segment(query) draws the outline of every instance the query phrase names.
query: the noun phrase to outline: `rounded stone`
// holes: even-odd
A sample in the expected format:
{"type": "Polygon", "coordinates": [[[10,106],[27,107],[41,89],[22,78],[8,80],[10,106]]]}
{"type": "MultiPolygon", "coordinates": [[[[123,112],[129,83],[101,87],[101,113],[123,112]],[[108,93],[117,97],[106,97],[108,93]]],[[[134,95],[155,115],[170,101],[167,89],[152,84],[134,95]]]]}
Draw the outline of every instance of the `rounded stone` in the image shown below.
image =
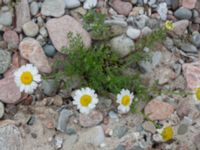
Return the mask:
{"type": "Polygon", "coordinates": [[[33,37],[37,35],[39,30],[39,29],[38,25],[31,21],[30,21],[26,23],[25,23],[22,28],[26,36],[33,37]]]}
{"type": "Polygon", "coordinates": [[[51,79],[47,80],[43,80],[42,83],[42,87],[44,94],[48,96],[52,96],[55,95],[58,89],[58,84],[55,80],[51,79]]]}
{"type": "Polygon", "coordinates": [[[37,2],[33,1],[30,5],[30,11],[33,16],[37,14],[39,10],[39,6],[37,2]]]}
{"type": "Polygon", "coordinates": [[[75,8],[80,6],[81,4],[79,0],[65,0],[65,4],[66,8],[70,9],[75,8]]]}
{"type": "Polygon", "coordinates": [[[184,124],[181,124],[178,129],[177,133],[180,135],[181,135],[185,134],[188,130],[188,125],[184,124]]]}
{"type": "Polygon", "coordinates": [[[2,74],[7,70],[10,65],[11,61],[11,55],[8,51],[0,49],[0,74],[2,74]]]}
{"type": "Polygon", "coordinates": [[[189,19],[187,20],[191,19],[192,15],[192,11],[186,8],[182,7],[178,9],[177,9],[174,14],[176,18],[177,17],[179,19],[189,19]]]}
{"type": "Polygon", "coordinates": [[[51,57],[53,57],[56,53],[57,52],[54,46],[50,45],[45,45],[43,48],[46,56],[51,57]]]}
{"type": "Polygon", "coordinates": [[[127,32],[126,31],[127,36],[134,40],[135,39],[136,39],[140,36],[141,32],[140,30],[132,28],[133,27],[128,27],[127,32]]]}
{"type": "Polygon", "coordinates": [[[200,46],[200,34],[198,32],[196,35],[195,33],[192,37],[192,43],[199,48],[200,46]]]}

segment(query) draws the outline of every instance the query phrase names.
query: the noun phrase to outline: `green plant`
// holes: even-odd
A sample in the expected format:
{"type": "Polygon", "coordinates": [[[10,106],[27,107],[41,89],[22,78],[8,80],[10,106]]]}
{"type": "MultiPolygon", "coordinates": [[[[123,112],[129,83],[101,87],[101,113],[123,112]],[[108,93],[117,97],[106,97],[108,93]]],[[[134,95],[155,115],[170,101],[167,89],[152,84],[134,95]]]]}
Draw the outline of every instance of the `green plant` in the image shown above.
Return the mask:
{"type": "Polygon", "coordinates": [[[85,29],[91,33],[91,37],[94,39],[101,40],[101,39],[105,39],[109,38],[109,33],[108,35],[109,31],[108,33],[109,30],[109,26],[104,23],[105,19],[106,16],[104,14],[96,12],[95,10],[90,10],[86,13],[87,14],[83,16],[83,24],[84,22],[83,26],[85,29]]]}

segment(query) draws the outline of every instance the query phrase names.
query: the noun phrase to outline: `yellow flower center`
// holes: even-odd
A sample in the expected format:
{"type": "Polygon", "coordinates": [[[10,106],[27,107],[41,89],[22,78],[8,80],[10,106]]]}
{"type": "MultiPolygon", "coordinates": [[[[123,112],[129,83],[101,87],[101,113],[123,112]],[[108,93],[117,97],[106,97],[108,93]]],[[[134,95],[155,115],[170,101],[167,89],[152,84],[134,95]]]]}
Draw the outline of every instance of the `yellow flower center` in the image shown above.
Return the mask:
{"type": "Polygon", "coordinates": [[[121,102],[124,106],[128,106],[130,103],[130,96],[126,95],[122,97],[122,101],[121,102]]]}
{"type": "Polygon", "coordinates": [[[24,72],[23,72],[21,76],[21,81],[23,84],[28,85],[32,83],[33,79],[33,78],[32,74],[28,71],[24,72]]]}
{"type": "Polygon", "coordinates": [[[200,87],[198,88],[196,88],[196,90],[195,95],[198,101],[199,100],[200,102],[200,87]]]}
{"type": "Polygon", "coordinates": [[[92,97],[89,95],[83,95],[80,99],[80,103],[82,106],[87,107],[92,101],[92,97]]]}
{"type": "Polygon", "coordinates": [[[161,135],[164,141],[168,141],[172,139],[174,134],[173,129],[171,126],[167,126],[169,127],[165,127],[162,132],[161,135]]]}
{"type": "Polygon", "coordinates": [[[174,27],[173,23],[171,22],[173,21],[166,21],[165,24],[165,28],[169,30],[172,30],[174,27]]]}

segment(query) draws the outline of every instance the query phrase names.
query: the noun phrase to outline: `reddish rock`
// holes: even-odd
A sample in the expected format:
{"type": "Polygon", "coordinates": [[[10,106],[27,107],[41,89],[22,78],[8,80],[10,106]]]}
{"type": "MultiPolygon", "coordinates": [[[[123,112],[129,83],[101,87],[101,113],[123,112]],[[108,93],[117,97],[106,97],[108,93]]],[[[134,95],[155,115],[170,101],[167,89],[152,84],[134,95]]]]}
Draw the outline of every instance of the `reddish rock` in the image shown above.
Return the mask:
{"type": "Polygon", "coordinates": [[[199,62],[189,63],[184,64],[182,65],[183,73],[187,83],[187,87],[190,89],[194,89],[198,84],[199,86],[200,80],[200,60],[199,62]]]}
{"type": "Polygon", "coordinates": [[[187,29],[187,28],[189,25],[189,21],[187,20],[181,20],[174,23],[174,28],[172,32],[176,35],[179,36],[183,35],[187,29]]]}
{"type": "Polygon", "coordinates": [[[79,123],[80,121],[81,126],[86,127],[90,127],[95,126],[101,122],[102,122],[103,118],[103,116],[101,112],[93,110],[93,111],[88,114],[89,115],[84,114],[80,114],[79,119],[79,123]]]}
{"type": "Polygon", "coordinates": [[[19,43],[19,38],[16,32],[11,30],[7,30],[9,31],[5,31],[3,35],[4,41],[6,41],[8,45],[9,48],[17,48],[19,43]]]}
{"type": "Polygon", "coordinates": [[[193,9],[195,6],[197,0],[182,0],[181,5],[186,8],[191,9],[193,9]]]}
{"type": "Polygon", "coordinates": [[[51,68],[47,59],[46,55],[45,55],[43,50],[40,44],[39,43],[39,42],[32,38],[26,38],[22,40],[19,45],[20,55],[25,59],[29,60],[29,62],[33,64],[37,67],[39,71],[46,73],[50,73],[51,72],[51,68]]]}
{"type": "Polygon", "coordinates": [[[114,9],[121,15],[123,15],[128,16],[132,9],[132,4],[130,2],[126,2],[119,0],[114,0],[112,4],[113,9],[114,9]]]}
{"type": "Polygon", "coordinates": [[[183,117],[188,115],[191,109],[191,108],[190,104],[188,100],[181,100],[178,105],[177,110],[176,110],[179,117],[183,118],[183,117]]]}
{"type": "Polygon", "coordinates": [[[21,95],[21,93],[19,89],[16,85],[15,83],[13,74],[9,74],[11,75],[7,76],[1,80],[0,81],[0,100],[5,103],[8,103],[13,104],[19,102],[21,95]]]}
{"type": "Polygon", "coordinates": [[[153,99],[155,100],[152,100],[146,105],[145,110],[145,115],[147,115],[149,119],[154,120],[163,120],[169,117],[174,111],[174,107],[171,105],[165,102],[163,102],[159,100],[153,99]]]}
{"type": "Polygon", "coordinates": [[[48,30],[49,34],[50,37],[56,49],[60,52],[62,52],[62,48],[65,47],[67,47],[69,43],[69,41],[67,37],[68,33],[72,32],[74,35],[79,34],[81,37],[85,46],[88,47],[90,47],[91,43],[91,39],[89,33],[85,30],[82,27],[80,23],[70,16],[66,15],[60,18],[51,19],[47,22],[46,26],[48,30]]]}

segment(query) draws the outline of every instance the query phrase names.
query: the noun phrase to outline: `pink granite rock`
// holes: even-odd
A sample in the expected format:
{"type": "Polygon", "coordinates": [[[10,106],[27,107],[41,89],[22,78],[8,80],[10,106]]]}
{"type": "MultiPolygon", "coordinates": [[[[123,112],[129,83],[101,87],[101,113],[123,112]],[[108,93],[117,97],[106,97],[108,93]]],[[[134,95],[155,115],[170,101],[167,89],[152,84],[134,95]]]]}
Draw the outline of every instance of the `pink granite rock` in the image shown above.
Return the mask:
{"type": "Polygon", "coordinates": [[[67,37],[68,33],[72,32],[74,35],[79,34],[81,37],[85,46],[88,47],[91,45],[91,40],[90,36],[88,32],[82,28],[81,24],[73,18],[70,16],[66,15],[60,18],[51,19],[47,22],[46,26],[48,30],[49,34],[50,37],[56,49],[60,52],[62,52],[62,48],[65,47],[67,47],[69,43],[68,43],[69,41],[67,37]]]}
{"type": "Polygon", "coordinates": [[[43,50],[40,44],[39,43],[39,42],[32,38],[26,38],[22,40],[19,45],[20,55],[25,59],[29,60],[29,62],[33,64],[37,67],[39,71],[46,73],[50,73],[52,69],[51,68],[47,59],[46,55],[45,55],[43,50]]]}
{"type": "Polygon", "coordinates": [[[187,83],[187,87],[190,89],[194,89],[196,86],[200,84],[200,62],[195,62],[193,63],[189,63],[183,64],[182,69],[183,69],[183,73],[187,83]]]}
{"type": "Polygon", "coordinates": [[[17,103],[20,99],[21,95],[21,93],[19,89],[16,85],[15,83],[13,74],[8,74],[10,75],[6,76],[1,80],[0,81],[0,100],[5,103],[13,104],[17,103]]]}
{"type": "Polygon", "coordinates": [[[187,20],[181,20],[174,23],[174,28],[172,32],[176,35],[180,36],[184,34],[187,29],[187,28],[189,25],[189,21],[187,20]]]}
{"type": "Polygon", "coordinates": [[[163,120],[169,117],[174,111],[174,107],[171,105],[165,102],[163,102],[159,100],[154,99],[152,100],[146,105],[145,110],[145,115],[146,115],[150,118],[148,119],[155,120],[163,120]]]}
{"type": "Polygon", "coordinates": [[[17,48],[19,43],[19,38],[16,32],[11,30],[6,30],[8,31],[5,31],[3,35],[4,41],[6,41],[8,45],[9,48],[17,48]]]}
{"type": "Polygon", "coordinates": [[[130,2],[126,2],[119,0],[113,0],[112,5],[113,9],[117,11],[120,15],[123,15],[128,16],[132,9],[132,4],[130,2]]]}
{"type": "Polygon", "coordinates": [[[86,127],[90,127],[95,126],[101,122],[102,122],[103,118],[103,116],[101,112],[93,110],[92,112],[87,115],[83,114],[80,114],[79,119],[79,123],[80,121],[81,126],[86,127]]]}
{"type": "Polygon", "coordinates": [[[186,8],[191,9],[193,9],[195,6],[197,0],[182,0],[181,5],[186,8]]]}

